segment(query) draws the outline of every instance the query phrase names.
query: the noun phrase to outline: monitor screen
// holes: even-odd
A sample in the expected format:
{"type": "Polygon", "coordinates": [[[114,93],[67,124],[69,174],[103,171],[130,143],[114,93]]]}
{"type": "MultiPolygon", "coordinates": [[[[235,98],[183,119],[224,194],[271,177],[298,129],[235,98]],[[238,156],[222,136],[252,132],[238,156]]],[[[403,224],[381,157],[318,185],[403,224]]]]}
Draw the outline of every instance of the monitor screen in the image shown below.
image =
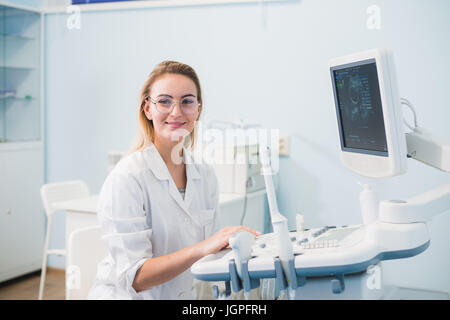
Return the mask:
{"type": "Polygon", "coordinates": [[[354,152],[384,156],[388,156],[388,152],[386,135],[383,114],[377,67],[375,59],[371,59],[334,67],[331,70],[333,81],[341,143],[342,151],[354,152]]]}

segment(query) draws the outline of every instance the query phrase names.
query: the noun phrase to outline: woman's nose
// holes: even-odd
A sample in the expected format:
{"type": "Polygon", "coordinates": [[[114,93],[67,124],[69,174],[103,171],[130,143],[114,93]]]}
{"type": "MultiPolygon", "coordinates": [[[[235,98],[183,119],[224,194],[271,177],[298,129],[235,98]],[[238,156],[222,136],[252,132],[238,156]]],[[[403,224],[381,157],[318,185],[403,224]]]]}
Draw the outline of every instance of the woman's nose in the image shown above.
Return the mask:
{"type": "Polygon", "coordinates": [[[183,113],[181,109],[181,105],[179,101],[175,101],[173,107],[173,108],[170,114],[174,115],[178,115],[180,114],[182,115],[183,113]]]}

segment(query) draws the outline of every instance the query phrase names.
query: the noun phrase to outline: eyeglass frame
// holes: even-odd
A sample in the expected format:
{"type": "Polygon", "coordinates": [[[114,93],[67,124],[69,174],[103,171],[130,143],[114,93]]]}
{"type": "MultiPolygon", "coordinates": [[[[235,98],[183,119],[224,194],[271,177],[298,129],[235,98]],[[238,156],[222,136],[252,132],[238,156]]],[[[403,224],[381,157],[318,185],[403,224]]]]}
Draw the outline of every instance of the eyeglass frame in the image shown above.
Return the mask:
{"type": "MultiPolygon", "coordinates": [[[[170,97],[166,97],[173,100],[173,102],[170,108],[170,109],[171,110],[166,113],[159,111],[156,105],[157,103],[158,102],[154,100],[150,97],[152,96],[147,96],[146,95],[145,100],[149,101],[155,105],[155,108],[158,113],[165,114],[170,114],[173,110],[176,103],[178,102],[179,107],[180,105],[180,109],[184,114],[191,115],[189,114],[193,114],[196,112],[190,113],[185,113],[183,109],[181,107],[181,100],[185,98],[183,98],[178,100],[176,100],[170,97]]],[[[197,101],[197,111],[199,107],[200,107],[201,103],[197,101]]],[[[198,98],[194,96],[196,100],[198,98]]]]}

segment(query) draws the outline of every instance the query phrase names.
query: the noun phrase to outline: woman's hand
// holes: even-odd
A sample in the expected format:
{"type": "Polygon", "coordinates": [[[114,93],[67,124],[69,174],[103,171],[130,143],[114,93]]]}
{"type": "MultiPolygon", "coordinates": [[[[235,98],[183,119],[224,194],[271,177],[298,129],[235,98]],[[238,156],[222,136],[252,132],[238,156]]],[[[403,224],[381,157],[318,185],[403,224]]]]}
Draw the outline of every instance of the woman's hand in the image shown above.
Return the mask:
{"type": "Polygon", "coordinates": [[[208,238],[199,243],[200,249],[202,251],[202,255],[205,256],[209,254],[214,254],[225,248],[229,245],[229,238],[235,233],[239,231],[246,231],[255,234],[255,236],[259,236],[261,233],[259,232],[244,226],[227,226],[208,238]]]}

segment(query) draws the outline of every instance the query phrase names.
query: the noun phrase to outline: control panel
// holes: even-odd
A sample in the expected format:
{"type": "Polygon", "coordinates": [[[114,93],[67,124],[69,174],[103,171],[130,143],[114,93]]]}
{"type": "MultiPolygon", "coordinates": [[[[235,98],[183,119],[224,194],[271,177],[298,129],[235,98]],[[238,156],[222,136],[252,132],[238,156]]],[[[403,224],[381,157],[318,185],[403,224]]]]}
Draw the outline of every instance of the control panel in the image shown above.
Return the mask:
{"type": "MultiPolygon", "coordinates": [[[[364,239],[363,225],[359,225],[355,226],[344,226],[340,227],[330,226],[298,231],[289,232],[289,236],[292,243],[294,254],[305,254],[326,253],[323,251],[331,251],[337,248],[347,248],[355,245],[364,239]]],[[[267,255],[277,256],[279,251],[276,243],[275,234],[271,233],[259,236],[252,247],[252,257],[267,255]]]]}

